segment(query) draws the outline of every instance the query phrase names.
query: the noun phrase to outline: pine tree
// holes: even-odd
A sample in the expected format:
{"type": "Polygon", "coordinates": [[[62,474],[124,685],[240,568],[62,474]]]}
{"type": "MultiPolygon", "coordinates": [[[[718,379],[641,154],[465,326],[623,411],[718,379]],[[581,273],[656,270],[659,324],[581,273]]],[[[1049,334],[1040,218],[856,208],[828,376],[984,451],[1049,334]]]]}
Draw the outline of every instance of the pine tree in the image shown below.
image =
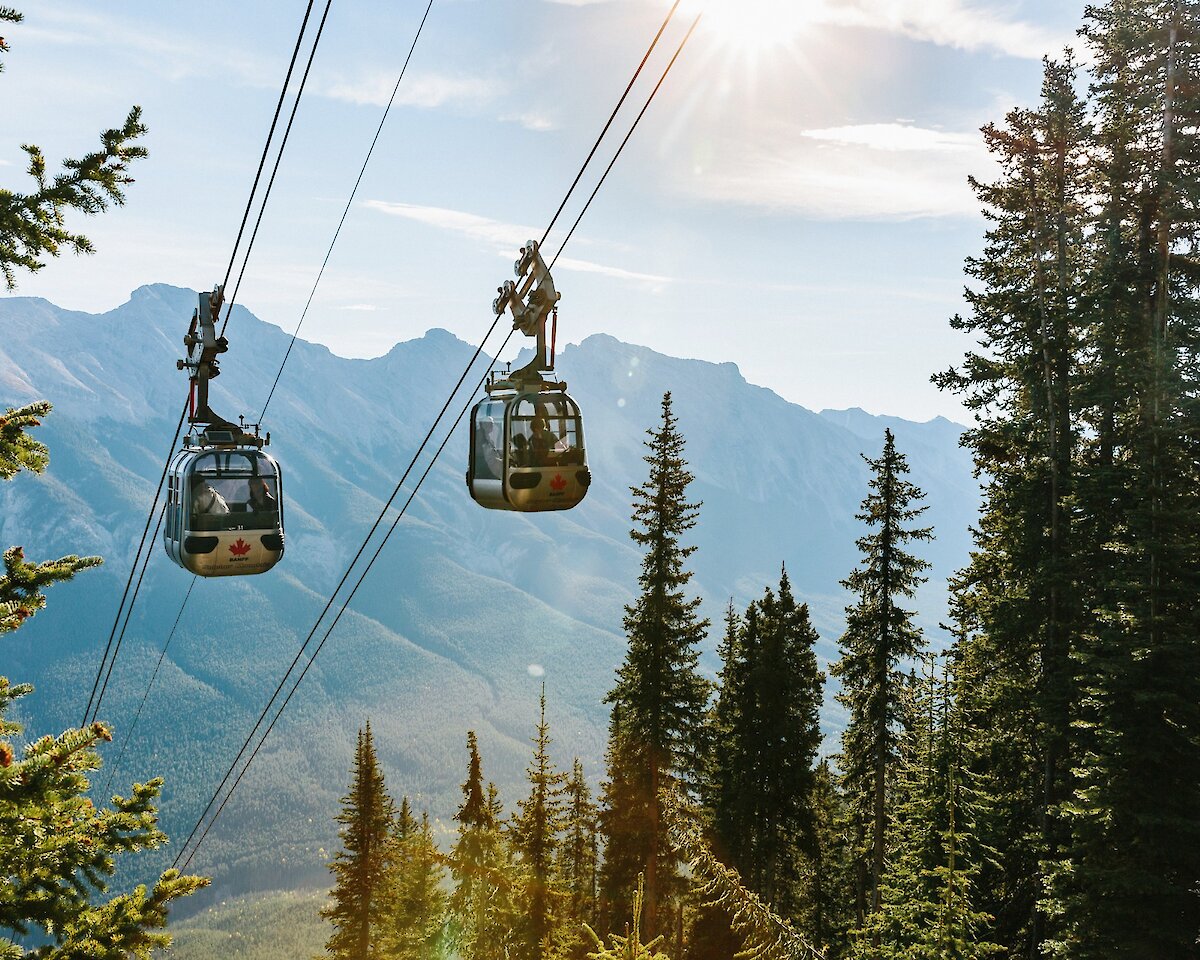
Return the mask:
{"type": "Polygon", "coordinates": [[[342,800],[342,810],[336,819],[341,825],[339,833],[343,848],[329,865],[335,879],[331,905],[321,910],[321,915],[332,922],[334,929],[326,945],[328,955],[346,960],[366,960],[380,955],[379,943],[381,931],[385,925],[383,885],[389,871],[390,835],[395,806],[386,791],[383,773],[379,766],[369,722],[359,731],[351,775],[350,791],[342,800]]]}
{"type": "MultiPolygon", "coordinates": [[[[45,265],[44,256],[58,256],[64,246],[78,253],[91,253],[95,249],[85,236],[65,229],[65,211],[77,210],[89,216],[107,209],[109,203],[124,204],[123,187],[132,180],[127,173],[131,162],[147,155],[146,149],[133,143],[147,131],[141,120],[141,108],[134,105],[121,128],[106,130],[101,136],[101,149],[76,160],[66,159],[62,165],[65,171],[48,180],[46,160],[38,147],[26,144],[22,147],[29,159],[28,173],[36,180],[36,190],[27,194],[0,189],[0,268],[9,291],[16,287],[16,269],[38,271],[45,265]]],[[[4,6],[0,11],[0,22],[21,23],[22,14],[4,6]]],[[[0,52],[8,52],[8,46],[0,38],[0,52]]]]}
{"type": "Polygon", "coordinates": [[[576,758],[565,786],[565,805],[562,841],[559,848],[557,868],[566,896],[563,927],[570,936],[571,943],[563,953],[574,960],[583,960],[585,955],[582,925],[586,923],[595,926],[597,922],[599,853],[598,848],[599,809],[593,800],[580,760],[576,758]]]}
{"type": "Polygon", "coordinates": [[[909,471],[904,456],[896,450],[893,434],[886,429],[883,454],[877,459],[864,458],[872,470],[871,489],[857,517],[873,529],[856,542],[865,559],[842,584],[858,598],[847,610],[846,630],[839,642],[843,657],[830,669],[841,679],[843,691],[838,697],[851,714],[842,738],[841,765],[860,855],[856,893],[859,923],[880,907],[880,883],[884,869],[889,788],[896,766],[903,675],[898,664],[917,655],[924,642],[919,630],[911,624],[911,613],[899,606],[899,599],[912,597],[929,564],[904,549],[907,542],[932,539],[931,529],[910,525],[927,507],[915,505],[924,497],[920,489],[903,478],[909,471]]]}
{"type": "MultiPolygon", "coordinates": [[[[33,692],[29,684],[14,684],[0,675],[0,930],[7,933],[0,950],[1,960],[17,960],[26,956],[57,960],[85,956],[101,960],[148,959],[153,950],[168,946],[171,938],[163,932],[171,902],[208,884],[208,879],[165,870],[151,889],[139,884],[132,892],[103,900],[119,854],[158,848],[168,839],[157,827],[156,801],[163,780],[133,785],[130,796],[113,796],[111,808],[98,808],[88,796],[90,775],[101,766],[96,746],[113,738],[104,723],[39,738],[18,753],[12,742],[24,729],[6,716],[14,702],[33,692]],[[45,945],[29,951],[17,941],[33,934],[45,945]]],[[[99,558],[68,558],[41,565],[26,564],[19,546],[4,553],[5,573],[0,578],[0,634],[13,632],[45,605],[42,587],[70,579],[76,571],[100,563],[99,558]]],[[[24,468],[41,473],[47,462],[47,449],[27,434],[51,408],[41,403],[8,412],[0,421],[0,478],[11,479],[24,468]]]]}
{"type": "Polygon", "coordinates": [[[511,829],[512,845],[529,873],[528,903],[527,954],[540,960],[544,957],[561,910],[562,892],[555,871],[560,844],[559,835],[565,820],[565,775],[556,770],[549,755],[550,739],[545,714],[545,687],[543,682],[540,698],[540,716],[533,742],[535,747],[531,763],[527,770],[530,793],[526,799],[518,802],[519,812],[514,816],[511,829]]]}
{"type": "Polygon", "coordinates": [[[1046,61],[1040,107],[1009,112],[1004,125],[984,127],[985,138],[1003,171],[995,184],[971,181],[991,223],[983,256],[967,260],[966,272],[980,285],[967,293],[972,315],[953,319],[952,326],[975,333],[986,349],[968,355],[962,367],[934,377],[939,386],[957,391],[977,421],[964,437],[985,480],[983,513],[975,531],[976,547],[971,564],[956,580],[959,627],[965,634],[959,649],[975,772],[991,777],[996,790],[993,812],[981,827],[998,856],[981,874],[986,910],[996,916],[996,936],[1018,953],[1035,952],[1044,935],[1044,918],[1038,906],[1044,894],[1044,864],[1065,837],[1052,812],[1068,797],[1068,772],[1076,759],[1071,721],[1075,698],[1071,662],[1078,645],[1082,604],[1079,588],[1082,545],[1074,502],[1079,495],[1077,418],[1083,405],[1081,352],[1097,301],[1088,275],[1091,134],[1084,105],[1075,92],[1075,67],[1069,54],[1062,62],[1046,61]]]}
{"type": "Polygon", "coordinates": [[[515,861],[500,826],[503,813],[494,784],[484,785],[481,760],[474,731],[468,731],[468,776],[462,785],[463,801],[455,815],[459,825],[458,836],[448,858],[455,886],[449,901],[449,912],[455,928],[454,938],[457,949],[463,960],[504,960],[519,955],[526,931],[519,905],[526,888],[526,875],[515,861]]]}
{"type": "Polygon", "coordinates": [[[802,890],[801,905],[796,924],[801,933],[822,950],[828,960],[840,957],[847,947],[853,904],[854,877],[847,805],[839,790],[837,779],[827,760],[822,760],[815,769],[811,806],[813,812],[814,838],[802,890]]]}
{"type": "Polygon", "coordinates": [[[445,954],[444,936],[446,919],[447,897],[442,887],[444,872],[427,814],[423,814],[420,823],[412,816],[406,796],[393,826],[387,874],[382,885],[382,927],[379,934],[379,955],[390,960],[436,960],[445,954]]]}
{"type": "Polygon", "coordinates": [[[1084,32],[1095,53],[1093,94],[1098,112],[1096,147],[1104,202],[1096,284],[1100,305],[1089,333],[1097,346],[1085,379],[1089,426],[1081,467],[1087,478],[1079,496],[1092,559],[1085,572],[1089,619],[1074,660],[1079,696],[1074,728],[1079,740],[1070,798],[1060,806],[1070,835],[1052,877],[1050,953],[1071,958],[1127,957],[1194,958],[1200,907],[1195,891],[1200,865],[1200,622],[1195,600],[1200,588],[1200,503],[1196,496],[1198,475],[1200,314],[1194,239],[1200,226],[1200,151],[1193,135],[1200,108],[1200,17],[1194,5],[1166,0],[1115,0],[1089,12],[1084,32]]]}
{"type": "MultiPolygon", "coordinates": [[[[699,504],[687,502],[685,492],[692,478],[683,455],[684,438],[678,431],[669,392],[663,396],[661,427],[648,430],[646,462],[651,470],[646,483],[630,489],[634,497],[632,539],[645,551],[639,578],[640,596],[626,608],[624,621],[629,647],[615,686],[605,699],[620,713],[621,736],[614,756],[624,769],[616,772],[609,766],[610,783],[622,777],[632,790],[626,809],[612,813],[626,822],[621,834],[607,832],[607,856],[619,860],[637,859],[645,870],[646,930],[650,935],[658,932],[663,908],[678,885],[675,866],[662,841],[659,792],[676,779],[693,786],[700,772],[697,746],[708,697],[708,684],[697,671],[698,645],[709,624],[698,616],[699,598],[688,599],[684,593],[692,575],[683,565],[695,548],[681,544],[680,537],[695,525],[699,504]]],[[[610,903],[626,902],[631,894],[627,878],[606,870],[610,903]]]]}
{"type": "Polygon", "coordinates": [[[821,739],[818,720],[823,676],[817,668],[814,645],[818,637],[810,622],[807,606],[796,604],[787,575],[783,569],[777,594],[768,588],[761,599],[750,605],[740,628],[731,608],[727,615],[726,634],[720,650],[724,656],[719,693],[713,712],[716,740],[720,743],[710,804],[716,845],[756,892],[786,916],[799,908],[802,878],[814,853],[815,823],[811,805],[816,755],[821,739]]]}

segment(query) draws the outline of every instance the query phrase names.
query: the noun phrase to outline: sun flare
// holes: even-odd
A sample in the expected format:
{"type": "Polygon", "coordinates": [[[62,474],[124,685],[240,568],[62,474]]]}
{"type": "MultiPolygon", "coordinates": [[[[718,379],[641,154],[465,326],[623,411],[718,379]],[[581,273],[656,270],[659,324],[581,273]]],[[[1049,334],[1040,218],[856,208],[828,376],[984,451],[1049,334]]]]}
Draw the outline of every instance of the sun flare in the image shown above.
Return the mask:
{"type": "Polygon", "coordinates": [[[688,0],[688,10],[703,13],[702,28],[722,45],[750,54],[793,42],[812,22],[811,12],[814,7],[812,0],[688,0]]]}

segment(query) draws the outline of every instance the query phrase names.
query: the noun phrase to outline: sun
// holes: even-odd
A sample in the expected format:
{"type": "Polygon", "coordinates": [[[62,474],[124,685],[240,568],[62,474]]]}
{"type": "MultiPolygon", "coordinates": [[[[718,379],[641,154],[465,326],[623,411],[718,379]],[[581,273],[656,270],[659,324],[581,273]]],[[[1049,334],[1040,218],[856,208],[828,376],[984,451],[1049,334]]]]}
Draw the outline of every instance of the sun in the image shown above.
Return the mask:
{"type": "Polygon", "coordinates": [[[720,45],[751,55],[791,43],[812,23],[812,12],[816,5],[815,0],[688,0],[683,6],[694,13],[703,12],[702,29],[720,45]]]}

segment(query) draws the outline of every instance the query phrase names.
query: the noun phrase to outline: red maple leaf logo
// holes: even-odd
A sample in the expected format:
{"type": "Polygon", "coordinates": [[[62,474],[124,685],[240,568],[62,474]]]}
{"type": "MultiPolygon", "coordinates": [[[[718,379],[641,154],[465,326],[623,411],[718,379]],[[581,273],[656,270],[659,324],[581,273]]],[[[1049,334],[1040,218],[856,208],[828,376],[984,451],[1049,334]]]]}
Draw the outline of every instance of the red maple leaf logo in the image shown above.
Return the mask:
{"type": "Polygon", "coordinates": [[[556,492],[560,492],[566,487],[566,481],[560,474],[556,474],[550,483],[551,488],[556,492]]]}
{"type": "Polygon", "coordinates": [[[239,536],[239,539],[229,547],[230,552],[235,556],[240,557],[248,553],[251,549],[251,545],[247,543],[239,536]]]}

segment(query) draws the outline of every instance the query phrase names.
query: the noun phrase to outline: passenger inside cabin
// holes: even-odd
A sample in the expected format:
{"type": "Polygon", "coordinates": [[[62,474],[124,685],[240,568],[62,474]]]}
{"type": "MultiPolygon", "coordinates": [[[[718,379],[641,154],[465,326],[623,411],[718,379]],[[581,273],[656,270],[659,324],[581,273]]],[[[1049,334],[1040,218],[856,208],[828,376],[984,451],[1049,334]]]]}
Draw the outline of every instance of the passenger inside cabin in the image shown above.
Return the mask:
{"type": "Polygon", "coordinates": [[[278,507],[276,498],[272,494],[264,477],[253,477],[248,481],[249,493],[247,504],[249,509],[256,512],[277,511],[278,507]]]}
{"type": "Polygon", "coordinates": [[[230,513],[230,509],[227,503],[218,491],[204,477],[196,477],[193,485],[192,504],[192,515],[217,515],[230,513]]]}
{"type": "Polygon", "coordinates": [[[552,453],[557,449],[558,439],[556,435],[548,429],[548,425],[545,416],[538,414],[532,421],[532,436],[530,440],[530,446],[532,453],[532,465],[539,467],[552,466],[552,453]]]}

